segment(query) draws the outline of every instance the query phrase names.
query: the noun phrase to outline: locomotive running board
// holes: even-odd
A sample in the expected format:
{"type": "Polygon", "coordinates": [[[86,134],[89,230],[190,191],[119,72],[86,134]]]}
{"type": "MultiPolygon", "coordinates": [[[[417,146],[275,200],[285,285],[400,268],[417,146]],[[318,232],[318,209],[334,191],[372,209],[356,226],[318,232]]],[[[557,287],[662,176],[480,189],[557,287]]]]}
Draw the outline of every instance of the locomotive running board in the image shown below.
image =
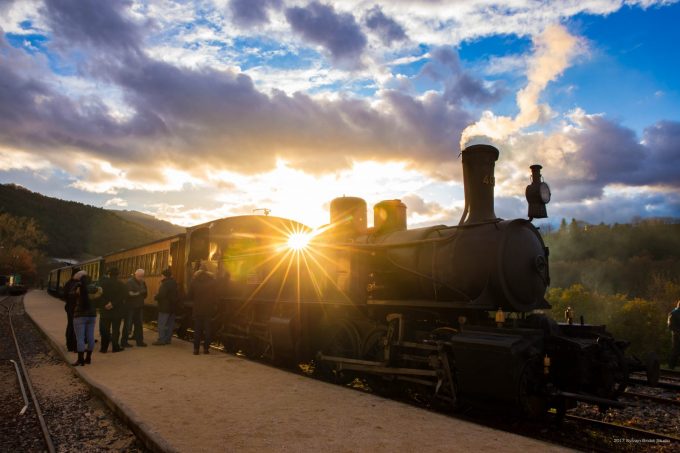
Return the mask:
{"type": "Polygon", "coordinates": [[[362,371],[377,374],[409,375],[414,376],[428,376],[437,377],[437,371],[420,369],[387,367],[385,362],[378,362],[347,358],[330,356],[326,356],[318,353],[317,358],[322,361],[333,362],[338,366],[338,371],[346,370],[357,371],[362,371]]]}

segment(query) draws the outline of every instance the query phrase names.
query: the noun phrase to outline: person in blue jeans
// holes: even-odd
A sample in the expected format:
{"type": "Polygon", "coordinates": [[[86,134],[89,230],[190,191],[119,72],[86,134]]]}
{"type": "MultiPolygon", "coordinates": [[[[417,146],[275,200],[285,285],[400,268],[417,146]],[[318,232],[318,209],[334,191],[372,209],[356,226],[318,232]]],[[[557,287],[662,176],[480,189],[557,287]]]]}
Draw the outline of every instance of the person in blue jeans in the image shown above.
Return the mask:
{"type": "Polygon", "coordinates": [[[201,265],[199,269],[194,275],[190,287],[188,296],[193,302],[194,336],[194,356],[199,354],[200,345],[202,339],[204,342],[204,353],[209,355],[209,349],[211,338],[211,328],[212,318],[216,315],[218,297],[217,284],[216,280],[212,273],[207,271],[205,265],[201,265]]]}
{"type": "Polygon", "coordinates": [[[158,304],[158,331],[159,335],[158,340],[153,343],[153,345],[163,345],[170,344],[173,332],[178,298],[178,287],[177,283],[172,277],[171,269],[167,268],[161,274],[165,277],[161,282],[158,293],[155,298],[158,304]]]}
{"type": "MultiPolygon", "coordinates": [[[[94,334],[96,318],[96,307],[94,302],[90,296],[88,286],[88,277],[86,271],[82,270],[74,274],[73,278],[76,282],[76,305],[74,311],[74,327],[77,345],[77,349],[78,359],[71,365],[76,366],[83,366],[91,363],[91,359],[95,344],[94,334]]],[[[101,294],[101,290],[92,297],[94,298],[101,294]]]]}

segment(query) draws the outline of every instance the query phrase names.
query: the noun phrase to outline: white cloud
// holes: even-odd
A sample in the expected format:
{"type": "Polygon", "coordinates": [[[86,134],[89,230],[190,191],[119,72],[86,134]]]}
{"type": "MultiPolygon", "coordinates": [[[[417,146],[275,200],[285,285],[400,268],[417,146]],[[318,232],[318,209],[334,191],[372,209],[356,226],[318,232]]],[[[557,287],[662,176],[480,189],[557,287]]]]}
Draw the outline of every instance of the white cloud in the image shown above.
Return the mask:
{"type": "Polygon", "coordinates": [[[109,207],[113,206],[118,207],[126,207],[128,206],[128,202],[122,198],[116,197],[108,200],[104,203],[104,207],[109,207]]]}

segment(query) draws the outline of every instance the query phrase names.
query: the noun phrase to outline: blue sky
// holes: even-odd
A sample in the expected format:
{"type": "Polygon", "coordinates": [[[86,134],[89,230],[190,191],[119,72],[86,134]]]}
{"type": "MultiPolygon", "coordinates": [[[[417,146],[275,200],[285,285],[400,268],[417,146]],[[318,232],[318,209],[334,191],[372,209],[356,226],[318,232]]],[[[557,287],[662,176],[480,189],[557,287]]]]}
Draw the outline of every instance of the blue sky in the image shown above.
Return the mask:
{"type": "Polygon", "coordinates": [[[573,217],[591,222],[625,222],[635,217],[680,217],[680,49],[680,3],[673,1],[548,1],[516,0],[507,8],[507,2],[383,1],[216,0],[182,1],[19,0],[0,2],[0,183],[17,183],[40,193],[109,208],[139,210],[185,226],[266,206],[275,214],[317,226],[327,222],[329,200],[342,194],[365,197],[370,205],[382,199],[402,198],[408,205],[410,225],[457,222],[463,206],[459,152],[467,143],[490,142],[502,151],[497,167],[497,214],[506,217],[525,217],[523,194],[531,164],[541,163],[554,195],[548,210],[554,222],[573,217]]]}

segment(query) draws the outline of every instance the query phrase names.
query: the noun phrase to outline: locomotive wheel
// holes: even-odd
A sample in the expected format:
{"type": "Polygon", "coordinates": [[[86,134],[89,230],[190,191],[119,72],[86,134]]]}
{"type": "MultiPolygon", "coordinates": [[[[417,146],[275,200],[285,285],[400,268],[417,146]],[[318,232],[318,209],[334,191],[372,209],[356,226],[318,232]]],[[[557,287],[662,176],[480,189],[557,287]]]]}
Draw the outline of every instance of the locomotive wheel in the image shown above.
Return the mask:
{"type": "MultiPolygon", "coordinates": [[[[323,346],[320,351],[323,355],[330,356],[348,358],[358,358],[360,354],[360,334],[352,321],[345,319],[339,319],[331,324],[327,330],[328,334],[323,337],[322,342],[323,346]]],[[[353,381],[355,377],[355,373],[341,370],[337,370],[336,365],[329,362],[321,362],[316,366],[322,374],[332,379],[341,384],[347,384],[353,381]]]]}
{"type": "Polygon", "coordinates": [[[367,334],[362,342],[361,353],[361,358],[365,360],[378,361],[385,361],[385,343],[387,335],[387,328],[383,326],[377,326],[367,334]]]}
{"type": "Polygon", "coordinates": [[[322,351],[325,355],[349,358],[358,358],[360,354],[360,336],[358,331],[353,322],[345,319],[341,319],[332,324],[329,334],[326,338],[325,346],[322,351]]]}
{"type": "MultiPolygon", "coordinates": [[[[385,343],[387,336],[387,328],[384,326],[377,326],[368,332],[362,341],[361,356],[362,360],[367,360],[381,362],[385,361],[385,343]]],[[[383,376],[368,374],[363,379],[368,386],[374,391],[384,395],[388,395],[392,392],[394,385],[393,381],[388,380],[383,376]]]]}

